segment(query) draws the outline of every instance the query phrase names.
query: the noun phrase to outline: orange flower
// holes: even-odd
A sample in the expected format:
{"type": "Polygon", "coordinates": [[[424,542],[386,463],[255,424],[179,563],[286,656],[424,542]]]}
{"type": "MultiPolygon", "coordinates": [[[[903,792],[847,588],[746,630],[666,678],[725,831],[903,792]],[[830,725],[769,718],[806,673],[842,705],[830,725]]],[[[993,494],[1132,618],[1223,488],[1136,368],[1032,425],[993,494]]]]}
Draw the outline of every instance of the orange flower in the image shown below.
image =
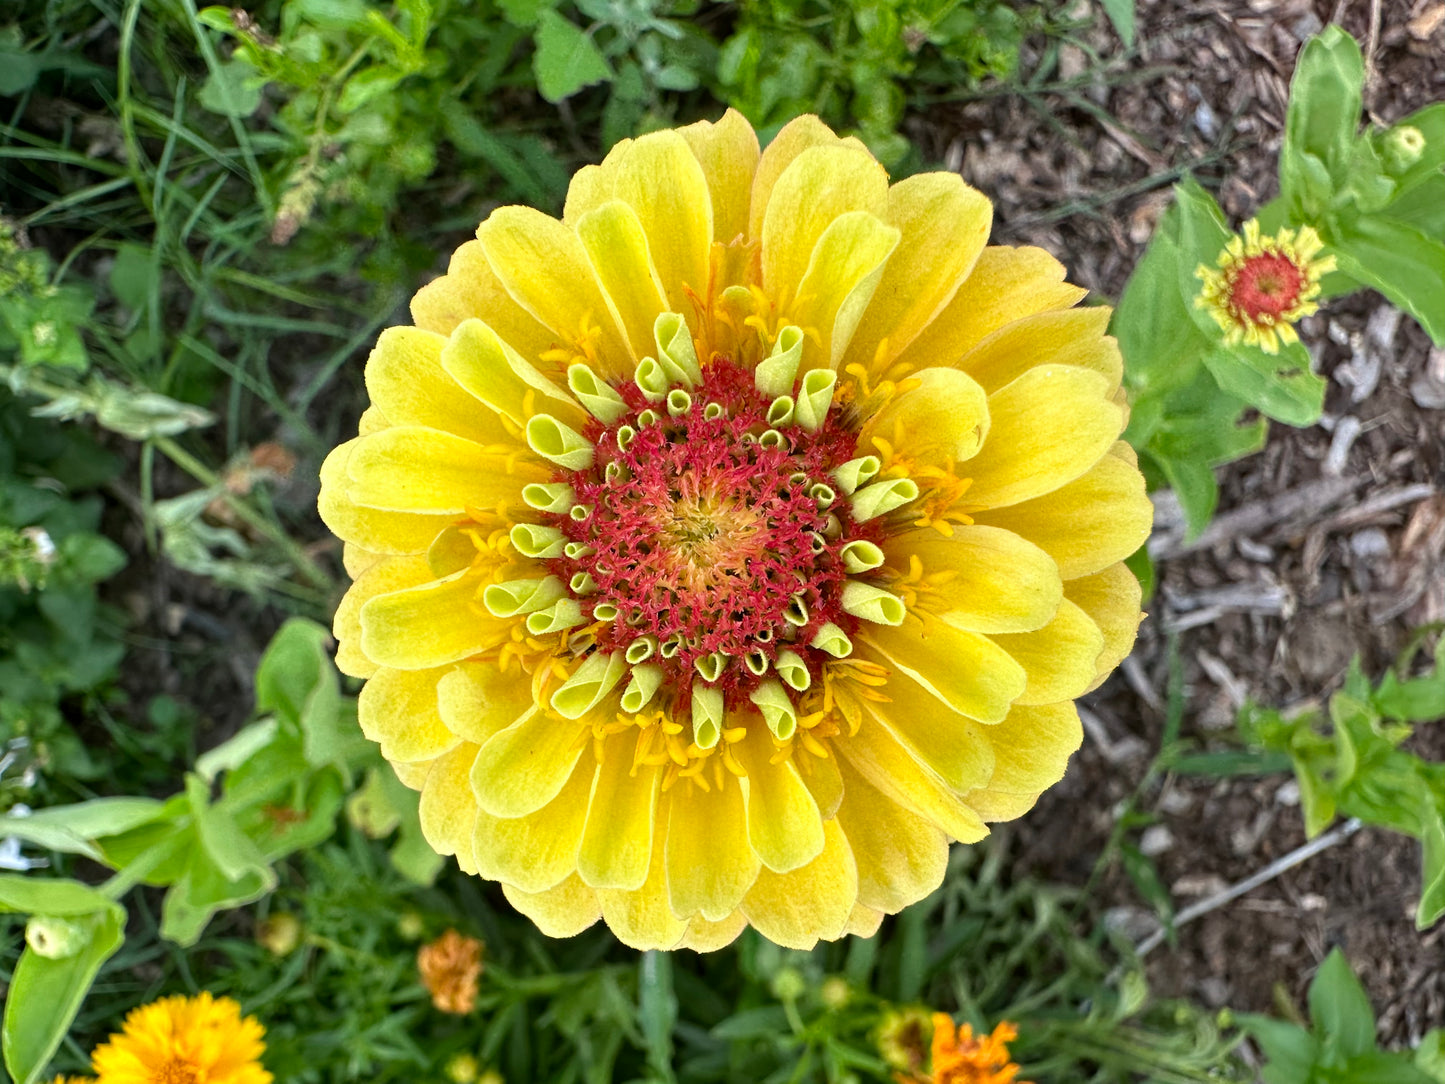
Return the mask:
{"type": "Polygon", "coordinates": [[[1009,1022],[1000,1022],[992,1033],[979,1039],[974,1037],[971,1025],[964,1023],[955,1030],[952,1018],[945,1013],[935,1013],[933,1017],[932,1072],[930,1077],[894,1075],[899,1084],[1030,1084],[1015,1079],[1020,1067],[1010,1061],[1007,1044],[1017,1038],[1017,1028],[1009,1022]]]}
{"type": "Polygon", "coordinates": [[[431,995],[434,1006],[442,1012],[463,1015],[474,1010],[478,993],[478,982],[482,967],[482,944],[479,940],[462,935],[454,929],[449,929],[440,937],[418,950],[417,965],[422,980],[431,995]]]}

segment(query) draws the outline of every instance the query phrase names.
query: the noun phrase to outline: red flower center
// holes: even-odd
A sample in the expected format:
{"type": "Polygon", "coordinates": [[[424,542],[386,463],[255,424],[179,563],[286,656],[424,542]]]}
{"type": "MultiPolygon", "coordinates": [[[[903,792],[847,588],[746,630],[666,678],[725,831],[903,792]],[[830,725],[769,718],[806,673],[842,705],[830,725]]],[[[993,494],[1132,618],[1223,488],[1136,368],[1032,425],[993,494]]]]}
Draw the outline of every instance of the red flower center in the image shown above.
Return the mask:
{"type": "Polygon", "coordinates": [[[732,705],[746,699],[784,647],[801,655],[813,673],[823,654],[808,643],[827,622],[852,634],[859,621],[842,610],[840,599],[846,573],[840,549],[852,540],[879,541],[883,528],[874,522],[856,523],[831,471],[852,457],[857,434],[842,424],[836,407],[818,430],[767,421],[772,399],[755,389],[753,372],[724,359],[707,364],[686,408],[673,415],[665,403],[650,403],[633,383],[616,387],[630,409],[608,426],[594,420],[585,433],[595,447],[595,463],[583,471],[559,471],[554,480],[572,486],[578,504],[571,512],[549,516],[579,555],[553,558],[550,571],[572,585],[585,572],[596,590],[578,599],[589,621],[603,620],[596,642],[603,651],[625,650],[646,635],[657,642],[647,661],[659,665],[675,693],[690,689],[698,661],[719,652],[731,660],[753,657],[758,667],[728,666],[717,684],[732,705]]]}
{"type": "Polygon", "coordinates": [[[1294,262],[1283,254],[1267,252],[1246,258],[1233,277],[1230,293],[1230,304],[1245,318],[1257,322],[1266,317],[1277,320],[1296,306],[1304,285],[1304,274],[1294,262]]]}

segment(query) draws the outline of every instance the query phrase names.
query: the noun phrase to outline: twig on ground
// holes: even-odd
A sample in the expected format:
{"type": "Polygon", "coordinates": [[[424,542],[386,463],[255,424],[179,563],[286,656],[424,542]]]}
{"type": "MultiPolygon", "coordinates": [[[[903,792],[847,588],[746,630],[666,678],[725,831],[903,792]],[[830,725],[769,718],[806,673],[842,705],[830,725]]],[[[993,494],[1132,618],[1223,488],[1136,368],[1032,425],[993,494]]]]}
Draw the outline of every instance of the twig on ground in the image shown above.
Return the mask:
{"type": "MultiPolygon", "coordinates": [[[[1297,848],[1250,876],[1218,893],[1181,910],[1175,917],[1171,927],[1175,930],[1268,882],[1311,857],[1347,839],[1363,826],[1360,820],[1352,818],[1336,828],[1297,848]]],[[[1169,930],[1161,928],[1135,945],[1135,954],[1142,958],[1165,941],[1169,930]]]]}

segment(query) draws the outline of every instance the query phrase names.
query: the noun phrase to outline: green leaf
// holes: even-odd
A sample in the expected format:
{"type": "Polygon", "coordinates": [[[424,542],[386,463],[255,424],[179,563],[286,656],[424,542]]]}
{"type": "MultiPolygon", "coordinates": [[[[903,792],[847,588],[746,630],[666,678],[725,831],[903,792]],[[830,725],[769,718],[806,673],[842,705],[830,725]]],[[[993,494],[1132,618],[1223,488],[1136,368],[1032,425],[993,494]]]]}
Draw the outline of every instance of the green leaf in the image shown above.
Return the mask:
{"type": "Polygon", "coordinates": [[[257,711],[274,711],[300,733],[307,762],[316,767],[335,765],[348,780],[353,767],[374,757],[374,747],[365,739],[355,721],[355,704],[342,701],[338,674],[327,649],[331,634],[322,625],[296,617],[285,622],[268,646],[259,665],[256,678],[257,711]]]}
{"type": "Polygon", "coordinates": [[[542,12],[554,10],[558,0],[498,0],[498,5],[505,20],[515,26],[529,28],[536,25],[542,12]]]}
{"type": "Polygon", "coordinates": [[[361,70],[348,79],[337,101],[336,110],[343,115],[357,111],[377,98],[392,91],[407,73],[401,72],[385,67],[378,66],[361,70]]]}
{"type": "Polygon", "coordinates": [[[1204,364],[1223,390],[1251,405],[1270,418],[1298,427],[1307,427],[1317,422],[1322,412],[1327,382],[1311,370],[1309,353],[1300,342],[1282,344],[1278,354],[1270,354],[1258,347],[1242,343],[1218,349],[1205,355],[1204,364]]]}
{"type": "Polygon", "coordinates": [[[1445,1084],[1445,1029],[1437,1028],[1426,1033],[1416,1050],[1414,1059],[1415,1067],[1427,1074],[1430,1079],[1440,1084],[1445,1084]]]}
{"type": "Polygon", "coordinates": [[[252,64],[238,55],[214,68],[200,90],[197,101],[206,109],[223,116],[238,118],[249,117],[260,105],[266,81],[252,64]]]}
{"type": "Polygon", "coordinates": [[[0,877],[0,912],[34,915],[71,916],[91,914],[115,905],[111,899],[96,889],[79,881],[45,878],[4,873],[0,877]]]}
{"type": "Polygon", "coordinates": [[[0,96],[16,96],[33,86],[42,68],[39,58],[25,48],[18,27],[0,28],[0,96]]]}
{"type": "Polygon", "coordinates": [[[182,946],[194,944],[214,914],[219,910],[237,907],[260,898],[274,887],[274,875],[270,880],[258,873],[247,874],[237,881],[228,880],[217,868],[205,848],[198,845],[191,849],[184,870],[165,895],[162,906],[161,936],[182,946]]]}
{"type": "Polygon", "coordinates": [[[62,958],[45,958],[27,947],[16,964],[7,993],[3,1025],[0,1031],[6,1068],[18,1084],[32,1084],[39,1079],[68,1030],[101,965],[119,948],[124,938],[125,910],[113,901],[103,909],[78,917],[73,924],[85,937],[80,950],[62,958]]]}
{"type": "Polygon", "coordinates": [[[1336,798],[1333,790],[1309,763],[1298,757],[1294,757],[1294,769],[1301,793],[1301,803],[1307,838],[1312,839],[1318,835],[1334,820],[1336,813],[1336,798]]]}
{"type": "Polygon", "coordinates": [[[557,103],[571,96],[586,86],[612,79],[611,68],[591,37],[571,22],[549,9],[539,14],[533,65],[539,91],[548,102],[557,103]]]}
{"type": "Polygon", "coordinates": [[[146,305],[155,277],[156,268],[152,259],[152,249],[126,241],[119,246],[108,279],[111,291],[124,306],[134,312],[141,311],[146,305]]]}
{"type": "Polygon", "coordinates": [[[1415,318],[1437,346],[1445,347],[1445,241],[1431,238],[1403,222],[1379,215],[1357,217],[1342,223],[1331,239],[1332,247],[1342,271],[1379,291],[1415,318]]]}
{"type": "Polygon", "coordinates": [[[1135,37],[1135,0],[1100,0],[1105,12],[1126,48],[1132,48],[1135,37]]]}
{"type": "Polygon", "coordinates": [[[502,138],[488,130],[473,113],[455,99],[448,99],[441,104],[441,117],[449,141],[464,155],[480,159],[490,166],[531,204],[545,206],[553,203],[554,195],[538,178],[527,162],[502,138]]]}
{"type": "Polygon", "coordinates": [[[1254,1014],[1241,1014],[1238,1019],[1241,1027],[1258,1043],[1268,1062],[1260,1075],[1267,1084],[1305,1084],[1320,1054],[1319,1044],[1306,1030],[1288,1022],[1254,1014]]]}
{"type": "Polygon", "coordinates": [[[93,842],[101,837],[118,835],[158,819],[164,810],[163,803],[149,798],[118,797],[98,799],[82,803],[39,810],[24,817],[8,816],[0,817],[0,837],[14,836],[38,846],[65,853],[81,854],[97,861],[103,861],[102,852],[93,842]]]}
{"type": "Polygon", "coordinates": [[[1331,1080],[1346,1084],[1433,1084],[1433,1078],[1413,1064],[1407,1054],[1372,1050],[1348,1060],[1343,1066],[1332,1074],[1331,1080]]]}
{"type": "Polygon", "coordinates": [[[1363,59],[1359,46],[1349,34],[1333,24],[1306,44],[1300,55],[1291,85],[1284,139],[1280,154],[1281,185],[1285,198],[1295,210],[1297,221],[1313,221],[1328,201],[1328,188],[1344,185],[1362,109],[1363,59]]]}
{"type": "Polygon", "coordinates": [[[1209,310],[1195,303],[1200,294],[1202,282],[1197,273],[1199,266],[1214,267],[1220,254],[1234,235],[1228,225],[1222,210],[1212,196],[1190,178],[1175,186],[1176,201],[1180,211],[1179,226],[1180,254],[1177,269],[1180,294],[1187,300],[1187,311],[1197,327],[1210,342],[1217,343],[1222,339],[1222,331],[1209,310]]]}
{"type": "Polygon", "coordinates": [[[1325,1052],[1336,1052],[1346,1058],[1352,1058],[1375,1048],[1375,1018],[1367,995],[1341,950],[1335,947],[1321,965],[1308,991],[1308,1001],[1311,1020],[1325,1052]]]}
{"type": "Polygon", "coordinates": [[[270,718],[248,725],[220,745],[199,756],[195,763],[195,772],[207,783],[212,783],[221,772],[238,769],[249,761],[251,757],[273,741],[278,729],[277,720],[270,718]]]}
{"type": "Polygon", "coordinates": [[[275,877],[256,845],[241,829],[229,811],[222,806],[209,802],[209,786],[201,777],[188,772],[185,782],[199,841],[221,875],[229,882],[236,882],[253,875],[274,883],[275,877]]]}
{"type": "Polygon", "coordinates": [[[1427,237],[1445,237],[1445,176],[1437,174],[1429,177],[1392,201],[1385,209],[1385,215],[1410,227],[1427,237]]]}
{"type": "Polygon", "coordinates": [[[1416,915],[1417,928],[1423,930],[1433,925],[1445,912],[1445,822],[1438,807],[1432,807],[1429,815],[1423,818],[1421,837],[1422,849],[1422,889],[1416,915]]]}
{"type": "MultiPolygon", "coordinates": [[[[1398,183],[1398,192],[1403,195],[1433,177],[1438,177],[1445,166],[1445,102],[1438,102],[1402,119],[1389,129],[1372,131],[1371,140],[1398,183]],[[1424,146],[1419,156],[1412,161],[1402,158],[1398,147],[1399,133],[1412,127],[1424,139],[1424,146]]],[[[1392,206],[1387,213],[1396,214],[1392,206]]]]}

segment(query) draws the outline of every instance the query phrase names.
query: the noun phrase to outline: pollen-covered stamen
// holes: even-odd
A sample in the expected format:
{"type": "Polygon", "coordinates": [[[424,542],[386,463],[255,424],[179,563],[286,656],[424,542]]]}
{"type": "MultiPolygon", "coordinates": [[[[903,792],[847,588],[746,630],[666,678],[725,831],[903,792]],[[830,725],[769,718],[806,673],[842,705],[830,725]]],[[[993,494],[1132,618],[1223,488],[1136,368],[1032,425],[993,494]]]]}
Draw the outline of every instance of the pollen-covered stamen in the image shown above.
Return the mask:
{"type": "MultiPolygon", "coordinates": [[[[667,706],[692,711],[695,743],[704,750],[717,742],[728,709],[752,701],[781,741],[796,727],[797,711],[783,706],[821,680],[823,663],[848,656],[860,621],[893,621],[899,600],[875,587],[863,598],[849,588],[878,564],[886,512],[906,500],[911,482],[896,477],[858,491],[880,469],[876,458],[853,459],[856,435],[832,406],[835,374],[817,370],[795,377],[802,344],[782,335],[767,374],[719,359],[698,367],[679,329],[658,326],[659,359],[644,359],[634,381],[613,385],[576,370],[567,380],[596,419],[577,434],[548,418],[530,428],[534,444],[563,468],[550,484],[531,486],[525,498],[544,521],[518,530],[517,549],[544,555],[553,576],[529,621],[529,629],[563,629],[581,622],[593,652],[553,696],[553,707],[565,714],[587,710],[619,683],[623,711],[638,712],[661,694],[667,706]],[[558,583],[569,587],[566,606],[550,595],[558,583]],[[852,510],[862,497],[868,521],[852,510]]],[[[497,601],[523,613],[520,588],[497,601]]]]}

